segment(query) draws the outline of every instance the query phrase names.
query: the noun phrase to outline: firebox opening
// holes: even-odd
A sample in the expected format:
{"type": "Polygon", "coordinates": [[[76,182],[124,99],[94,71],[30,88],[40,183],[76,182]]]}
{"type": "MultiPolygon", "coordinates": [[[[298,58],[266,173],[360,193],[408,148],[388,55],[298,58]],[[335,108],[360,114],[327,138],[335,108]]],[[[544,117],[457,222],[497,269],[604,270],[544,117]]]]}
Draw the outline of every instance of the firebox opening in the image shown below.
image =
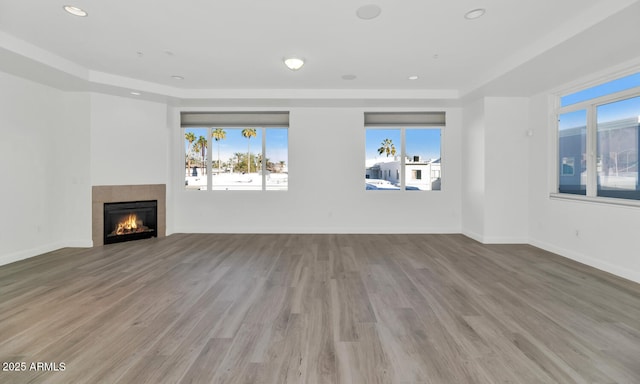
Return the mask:
{"type": "Polygon", "coordinates": [[[113,203],[104,203],[104,244],[108,244],[133,240],[143,239],[157,236],[157,200],[152,200],[148,201],[121,202],[113,203]]]}

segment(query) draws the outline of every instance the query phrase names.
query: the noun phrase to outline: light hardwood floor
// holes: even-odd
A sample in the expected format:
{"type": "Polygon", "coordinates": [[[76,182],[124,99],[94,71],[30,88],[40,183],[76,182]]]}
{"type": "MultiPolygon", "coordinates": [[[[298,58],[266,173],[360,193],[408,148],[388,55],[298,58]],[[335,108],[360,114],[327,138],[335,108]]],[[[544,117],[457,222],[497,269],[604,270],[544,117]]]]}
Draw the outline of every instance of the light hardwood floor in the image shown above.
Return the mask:
{"type": "Polygon", "coordinates": [[[0,383],[490,383],[640,383],[640,286],[526,245],[482,245],[461,235],[179,235],[88,249],[65,249],[0,268],[0,362],[27,362],[27,372],[0,372],[0,383]],[[31,362],[65,363],[64,372],[28,371],[31,362]]]}

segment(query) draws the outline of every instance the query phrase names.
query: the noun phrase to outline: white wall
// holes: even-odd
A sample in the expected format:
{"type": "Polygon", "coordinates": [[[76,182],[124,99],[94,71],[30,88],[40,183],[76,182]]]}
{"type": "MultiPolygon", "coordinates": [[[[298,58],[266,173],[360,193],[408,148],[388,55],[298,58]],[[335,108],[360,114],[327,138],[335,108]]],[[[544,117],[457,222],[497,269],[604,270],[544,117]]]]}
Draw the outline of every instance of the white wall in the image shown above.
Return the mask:
{"type": "Polygon", "coordinates": [[[2,179],[7,181],[2,200],[2,210],[11,220],[0,221],[0,264],[39,254],[65,246],[91,246],[91,185],[167,183],[167,232],[222,232],[429,233],[458,233],[461,227],[461,118],[459,109],[447,109],[448,124],[443,133],[443,190],[424,193],[398,192],[365,192],[364,187],[364,145],[363,108],[295,108],[291,110],[291,126],[289,131],[290,165],[289,191],[260,193],[234,191],[217,193],[183,191],[180,148],[182,139],[175,111],[164,104],[95,93],[67,93],[0,72],[1,148],[2,179]]]}
{"type": "Polygon", "coordinates": [[[555,188],[555,182],[552,177],[556,165],[551,161],[555,147],[551,115],[555,112],[550,107],[546,93],[531,98],[530,117],[530,127],[533,132],[529,157],[530,161],[529,231],[531,244],[575,260],[635,281],[640,283],[640,237],[637,232],[640,227],[640,208],[608,205],[589,202],[581,202],[551,199],[548,193],[555,188]]]}
{"type": "Polygon", "coordinates": [[[480,99],[465,106],[463,115],[462,158],[463,165],[462,170],[462,233],[479,241],[483,240],[484,232],[485,212],[484,208],[485,200],[485,118],[484,99],[480,99]]]}
{"type": "Polygon", "coordinates": [[[0,72],[0,177],[3,181],[2,196],[0,200],[0,265],[66,246],[90,246],[90,202],[86,197],[89,190],[88,125],[89,120],[88,95],[78,93],[67,93],[0,72]]]}
{"type": "MultiPolygon", "coordinates": [[[[364,184],[365,167],[364,162],[365,131],[363,125],[364,110],[357,108],[293,108],[290,117],[289,142],[289,190],[264,192],[222,191],[185,191],[181,178],[174,179],[174,232],[272,232],[295,233],[307,232],[336,233],[433,233],[460,232],[460,197],[461,185],[460,140],[461,124],[460,111],[456,109],[447,110],[447,126],[443,135],[443,190],[429,192],[365,191],[364,184]]],[[[182,175],[180,154],[175,151],[173,174],[182,175]]],[[[176,126],[176,133],[172,135],[173,147],[178,148],[184,140],[176,126]]]]}
{"type": "Polygon", "coordinates": [[[463,233],[479,241],[486,243],[526,243],[528,239],[528,154],[529,148],[527,132],[528,128],[528,98],[509,98],[487,97],[467,104],[464,109],[463,161],[465,165],[463,172],[463,233]]]}
{"type": "Polygon", "coordinates": [[[640,235],[640,209],[636,208],[551,199],[554,147],[548,99],[544,94],[529,98],[485,98],[465,105],[464,109],[447,108],[448,123],[443,135],[443,190],[424,193],[365,191],[363,187],[364,169],[364,147],[363,108],[292,108],[289,134],[290,182],[288,192],[190,192],[183,189],[181,158],[182,135],[178,127],[177,110],[158,103],[101,94],[68,93],[0,72],[0,169],[3,182],[0,227],[0,265],[62,247],[90,245],[91,185],[168,183],[168,232],[227,232],[440,233],[461,231],[486,242],[526,242],[630,279],[640,282],[640,235]],[[534,135],[526,136],[526,120],[534,135]]]}
{"type": "Polygon", "coordinates": [[[529,149],[529,138],[527,134],[528,126],[529,100],[525,98],[487,97],[485,101],[485,181],[484,206],[485,216],[484,241],[488,243],[526,243],[528,239],[528,197],[529,177],[528,173],[529,149]]]}
{"type": "Polygon", "coordinates": [[[0,167],[3,184],[0,212],[0,265],[68,246],[91,247],[91,185],[104,185],[168,183],[168,134],[166,105],[157,103],[100,94],[65,92],[0,72],[0,167]]]}
{"type": "Polygon", "coordinates": [[[49,165],[57,171],[50,173],[48,187],[51,206],[62,208],[61,216],[68,220],[61,220],[57,215],[54,219],[53,225],[59,228],[60,233],[56,235],[59,239],[64,239],[66,246],[88,247],[92,245],[91,236],[91,185],[90,162],[91,157],[90,148],[88,144],[90,139],[90,96],[86,93],[66,93],[57,107],[62,116],[62,123],[56,126],[53,132],[53,162],[49,165]]]}
{"type": "Polygon", "coordinates": [[[95,93],[91,93],[91,133],[90,144],[92,185],[164,184],[168,182],[167,158],[168,154],[167,142],[169,134],[167,126],[167,108],[166,104],[95,93]]]}

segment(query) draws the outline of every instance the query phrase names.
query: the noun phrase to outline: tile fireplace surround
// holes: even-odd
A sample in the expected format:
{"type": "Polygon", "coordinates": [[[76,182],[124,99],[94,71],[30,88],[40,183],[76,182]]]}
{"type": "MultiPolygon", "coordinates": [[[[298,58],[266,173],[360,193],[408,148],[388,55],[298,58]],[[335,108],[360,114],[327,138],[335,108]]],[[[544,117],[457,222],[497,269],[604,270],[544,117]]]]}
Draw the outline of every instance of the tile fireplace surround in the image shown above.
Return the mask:
{"type": "Polygon", "coordinates": [[[150,185],[128,185],[92,186],[92,234],[93,246],[100,246],[104,245],[103,233],[104,219],[104,203],[149,200],[157,200],[157,237],[164,237],[166,234],[166,184],[152,184],[150,185]]]}

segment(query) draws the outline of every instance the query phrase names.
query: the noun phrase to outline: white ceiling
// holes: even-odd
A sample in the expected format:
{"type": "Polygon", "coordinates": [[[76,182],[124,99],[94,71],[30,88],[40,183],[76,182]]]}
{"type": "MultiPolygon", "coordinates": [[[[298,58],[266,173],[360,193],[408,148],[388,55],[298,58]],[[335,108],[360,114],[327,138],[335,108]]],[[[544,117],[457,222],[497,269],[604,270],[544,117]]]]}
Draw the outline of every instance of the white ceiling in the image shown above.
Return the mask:
{"type": "MultiPolygon", "coordinates": [[[[564,63],[566,70],[576,66],[565,62],[572,57],[586,57],[591,54],[579,37],[609,21],[635,14],[623,40],[625,44],[638,42],[640,7],[637,0],[343,0],[242,0],[226,1],[204,0],[165,1],[79,0],[0,0],[0,49],[1,68],[15,73],[29,66],[19,61],[22,57],[52,67],[58,72],[87,81],[118,88],[138,89],[197,98],[219,90],[253,90],[257,98],[270,90],[291,90],[284,98],[295,92],[338,90],[400,92],[405,99],[414,95],[428,98],[434,92],[445,98],[462,96],[498,84],[501,78],[509,79],[505,85],[514,84],[513,74],[534,63],[533,71],[544,72],[564,63]],[[382,10],[381,16],[372,20],[360,20],[355,11],[364,4],[378,4],[382,10]],[[306,58],[307,63],[300,71],[293,72],[285,68],[281,58],[293,54],[306,58]],[[81,7],[90,14],[85,18],[73,17],[62,10],[64,4],[81,7]],[[465,20],[464,13],[475,8],[486,8],[486,14],[478,20],[465,20]],[[343,80],[342,75],[357,75],[356,80],[343,80]],[[185,80],[174,80],[171,75],[182,75],[185,80]],[[419,75],[419,80],[408,80],[409,75],[419,75]]],[[[530,70],[519,75],[521,89],[534,88],[542,79],[530,79],[530,70]]],[[[627,60],[638,56],[637,49],[623,52],[610,60],[627,60]]],[[[599,66],[616,64],[599,58],[599,66]]]]}

